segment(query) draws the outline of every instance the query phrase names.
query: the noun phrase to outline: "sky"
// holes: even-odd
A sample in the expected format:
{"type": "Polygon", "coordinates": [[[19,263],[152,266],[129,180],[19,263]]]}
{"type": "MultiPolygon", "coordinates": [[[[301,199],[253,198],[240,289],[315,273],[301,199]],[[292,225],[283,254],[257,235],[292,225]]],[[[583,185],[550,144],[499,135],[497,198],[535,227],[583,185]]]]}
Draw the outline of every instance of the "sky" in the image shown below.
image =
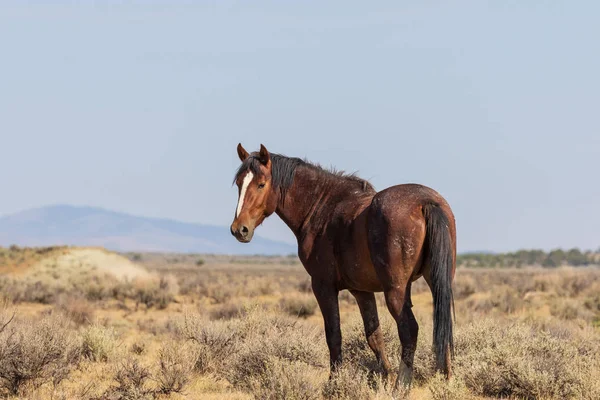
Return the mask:
{"type": "MultiPolygon", "coordinates": [[[[358,174],[380,189],[412,181],[432,187],[448,200],[456,215],[459,251],[509,251],[525,248],[568,248],[597,249],[600,245],[600,40],[600,1],[378,1],[206,1],[0,2],[0,215],[51,204],[91,205],[139,215],[230,226],[237,202],[237,189],[230,184],[239,160],[235,149],[239,141],[251,152],[263,144],[271,151],[296,156],[358,174]]],[[[293,242],[295,238],[275,215],[257,230],[257,235],[293,242]]]]}

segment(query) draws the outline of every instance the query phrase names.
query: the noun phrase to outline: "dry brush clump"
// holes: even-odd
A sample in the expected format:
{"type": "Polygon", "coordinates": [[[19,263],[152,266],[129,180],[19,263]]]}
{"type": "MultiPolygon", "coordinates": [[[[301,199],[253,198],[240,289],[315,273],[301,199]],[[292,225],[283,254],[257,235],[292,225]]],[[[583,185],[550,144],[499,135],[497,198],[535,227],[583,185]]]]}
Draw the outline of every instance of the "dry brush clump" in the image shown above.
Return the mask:
{"type": "Polygon", "coordinates": [[[15,303],[20,303],[27,302],[45,304],[52,304],[60,294],[66,291],[64,288],[59,287],[55,287],[42,280],[16,279],[18,278],[7,276],[0,276],[0,291],[4,297],[15,303]]]}
{"type": "Polygon", "coordinates": [[[242,317],[245,311],[244,305],[239,302],[231,301],[224,304],[215,305],[209,312],[210,318],[214,320],[226,320],[231,319],[238,318],[242,317]]]}
{"type": "Polygon", "coordinates": [[[85,328],[82,333],[82,355],[93,361],[98,361],[105,362],[114,358],[117,352],[118,346],[118,335],[114,328],[95,323],[92,325],[85,328]]]}
{"type": "Polygon", "coordinates": [[[238,340],[235,328],[238,323],[231,321],[210,321],[197,314],[186,313],[179,324],[176,329],[178,337],[193,342],[197,347],[197,357],[194,369],[200,373],[215,373],[220,372],[224,369],[228,362],[229,357],[233,356],[234,350],[238,340]]]}
{"type": "Polygon", "coordinates": [[[223,304],[217,304],[213,305],[208,313],[211,319],[216,320],[224,320],[244,318],[249,312],[260,308],[265,312],[273,308],[271,304],[250,298],[236,298],[223,304]]]}
{"type": "Polygon", "coordinates": [[[174,301],[175,296],[179,293],[179,286],[176,278],[169,276],[162,276],[155,279],[137,279],[133,281],[133,292],[131,297],[136,300],[137,305],[141,304],[145,305],[146,309],[152,308],[163,309],[167,308],[170,303],[174,301]]]}
{"type": "Polygon", "coordinates": [[[159,354],[159,368],[156,379],[158,386],[158,391],[163,394],[178,393],[182,393],[185,387],[189,382],[197,362],[199,348],[190,343],[170,341],[161,348],[159,354]]]}
{"type": "Polygon", "coordinates": [[[142,341],[135,341],[130,347],[130,352],[136,355],[141,355],[145,353],[147,349],[147,347],[146,342],[142,341]]]}
{"type": "Polygon", "coordinates": [[[58,315],[48,315],[37,321],[6,318],[6,311],[0,312],[5,315],[0,317],[0,394],[9,395],[24,394],[28,388],[36,388],[48,383],[57,385],[65,379],[73,368],[79,364],[82,353],[81,342],[74,331],[70,329],[69,322],[66,318],[58,315]]]}
{"type": "Polygon", "coordinates": [[[386,382],[379,380],[374,380],[370,378],[368,372],[361,368],[347,363],[336,371],[329,380],[324,383],[322,390],[322,396],[328,399],[347,400],[352,400],[373,399],[384,394],[389,394],[391,399],[391,391],[392,387],[386,387],[386,382]]]}
{"type": "Polygon", "coordinates": [[[455,377],[448,381],[446,377],[438,373],[426,383],[433,400],[468,400],[474,397],[472,393],[468,389],[462,379],[455,377]]]}
{"type": "Polygon", "coordinates": [[[85,298],[80,296],[74,296],[65,294],[58,297],[55,306],[55,310],[63,314],[73,321],[76,325],[86,325],[93,322],[95,314],[95,309],[92,303],[85,298]]]}
{"type": "Polygon", "coordinates": [[[265,365],[261,373],[252,375],[248,380],[248,390],[256,399],[281,400],[285,399],[296,400],[316,400],[320,398],[320,377],[318,371],[306,364],[301,362],[290,362],[272,356],[265,365]]]}
{"type": "Polygon", "coordinates": [[[318,306],[315,298],[313,294],[307,294],[291,293],[285,295],[280,300],[280,306],[283,311],[292,316],[305,318],[314,314],[318,306]]]}
{"type": "Polygon", "coordinates": [[[115,384],[111,385],[97,400],[150,400],[156,398],[157,392],[150,384],[151,378],[151,374],[149,368],[143,365],[137,360],[129,357],[118,365],[114,374],[114,380],[115,384]]]}

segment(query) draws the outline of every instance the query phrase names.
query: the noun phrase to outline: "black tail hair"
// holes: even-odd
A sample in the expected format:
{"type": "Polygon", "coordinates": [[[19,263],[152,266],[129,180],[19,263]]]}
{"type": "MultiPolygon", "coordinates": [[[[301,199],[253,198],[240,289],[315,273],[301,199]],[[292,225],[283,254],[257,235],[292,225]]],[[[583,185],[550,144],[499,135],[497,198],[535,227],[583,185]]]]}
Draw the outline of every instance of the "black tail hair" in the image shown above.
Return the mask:
{"type": "Polygon", "coordinates": [[[423,207],[426,222],[426,263],[430,266],[431,284],[434,306],[433,317],[434,323],[433,342],[436,359],[437,369],[449,375],[450,371],[449,358],[454,357],[453,326],[452,314],[454,310],[454,303],[452,287],[453,269],[454,258],[453,257],[452,242],[449,229],[449,221],[447,216],[438,204],[429,204],[423,207]]]}

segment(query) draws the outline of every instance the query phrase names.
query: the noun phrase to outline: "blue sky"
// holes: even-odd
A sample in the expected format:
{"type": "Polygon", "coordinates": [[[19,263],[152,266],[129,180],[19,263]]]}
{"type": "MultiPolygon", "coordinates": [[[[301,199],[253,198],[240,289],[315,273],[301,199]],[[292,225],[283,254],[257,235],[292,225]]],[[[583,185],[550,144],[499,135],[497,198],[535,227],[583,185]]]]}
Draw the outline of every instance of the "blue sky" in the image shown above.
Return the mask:
{"type": "MultiPolygon", "coordinates": [[[[251,151],[264,142],[268,149],[354,172],[372,181],[378,190],[398,183],[417,182],[433,187],[448,199],[457,216],[459,251],[565,247],[598,248],[600,244],[600,154],[600,24],[600,3],[591,1],[531,1],[523,2],[439,1],[411,2],[295,1],[211,2],[29,2],[5,1],[0,3],[0,134],[2,139],[0,215],[54,203],[98,206],[136,214],[229,226],[238,197],[230,182],[238,161],[235,148],[240,141],[251,151]]],[[[267,237],[294,240],[275,215],[257,233],[267,237]]]]}

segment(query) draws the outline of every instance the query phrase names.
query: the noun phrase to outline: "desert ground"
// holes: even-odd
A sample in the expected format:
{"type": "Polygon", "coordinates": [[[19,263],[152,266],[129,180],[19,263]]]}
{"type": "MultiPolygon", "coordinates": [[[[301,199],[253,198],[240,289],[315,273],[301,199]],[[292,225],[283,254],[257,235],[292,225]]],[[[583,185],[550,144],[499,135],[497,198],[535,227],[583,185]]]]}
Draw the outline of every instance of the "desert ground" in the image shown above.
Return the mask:
{"type": "MultiPolygon", "coordinates": [[[[0,248],[0,396],[17,399],[348,399],[471,399],[504,398],[527,399],[600,399],[600,268],[586,267],[457,268],[454,291],[456,315],[454,377],[449,383],[434,373],[432,351],[432,297],[422,278],[413,284],[413,309],[420,326],[413,388],[409,393],[393,392],[391,384],[382,377],[364,337],[362,322],[353,297],[346,290],[340,293],[344,359],[343,368],[329,381],[328,355],[321,316],[310,289],[308,277],[296,257],[232,257],[208,255],[156,254],[116,254],[97,248],[0,248]]],[[[379,313],[390,360],[398,366],[399,342],[395,326],[385,306],[382,296],[378,294],[379,313]]]]}

